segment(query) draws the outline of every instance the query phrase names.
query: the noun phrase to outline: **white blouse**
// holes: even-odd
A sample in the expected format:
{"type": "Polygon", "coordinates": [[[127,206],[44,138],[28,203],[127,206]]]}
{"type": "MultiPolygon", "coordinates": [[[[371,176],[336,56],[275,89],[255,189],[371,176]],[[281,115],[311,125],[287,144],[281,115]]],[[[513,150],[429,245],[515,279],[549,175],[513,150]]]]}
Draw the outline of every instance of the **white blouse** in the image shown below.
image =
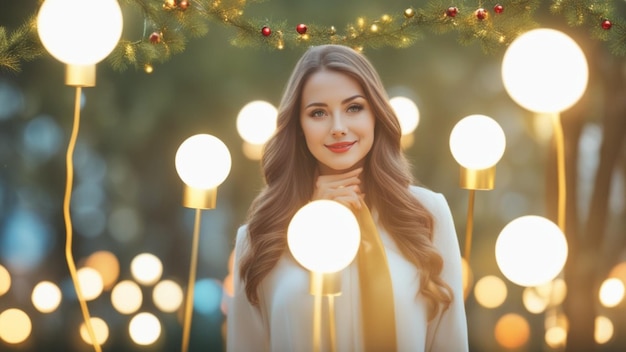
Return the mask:
{"type": "MultiPolygon", "coordinates": [[[[440,312],[431,322],[427,322],[426,301],[416,293],[419,289],[419,271],[404,258],[393,239],[379,225],[377,228],[385,248],[391,275],[394,295],[397,341],[397,351],[422,351],[461,352],[468,351],[467,325],[463,297],[461,259],[458,241],[451,213],[444,196],[421,187],[411,186],[411,191],[434,216],[434,245],[443,257],[444,265],[441,276],[453,290],[454,298],[448,309],[440,312]]],[[[245,352],[258,351],[313,351],[313,316],[314,298],[309,289],[310,273],[296,262],[288,251],[279,260],[277,264],[259,286],[259,306],[252,306],[247,299],[244,285],[239,275],[239,261],[248,246],[246,225],[239,228],[236,239],[234,267],[234,297],[227,297],[227,351],[245,352]]],[[[336,351],[363,351],[360,303],[358,265],[354,262],[341,272],[341,294],[334,299],[336,351]]],[[[329,305],[326,297],[323,303],[322,318],[321,351],[330,351],[329,305]]],[[[377,215],[373,213],[373,217],[377,224],[377,215]]]]}

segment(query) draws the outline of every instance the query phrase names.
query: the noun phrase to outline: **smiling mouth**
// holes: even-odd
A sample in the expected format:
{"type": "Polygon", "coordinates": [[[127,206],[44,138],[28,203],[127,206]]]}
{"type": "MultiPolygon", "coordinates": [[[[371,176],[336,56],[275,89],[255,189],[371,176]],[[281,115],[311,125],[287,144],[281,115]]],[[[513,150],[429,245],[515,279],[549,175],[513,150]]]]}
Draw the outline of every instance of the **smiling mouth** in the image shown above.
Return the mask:
{"type": "Polygon", "coordinates": [[[355,141],[353,142],[344,142],[334,143],[329,145],[325,145],[329,150],[336,153],[341,153],[346,152],[357,142],[355,141]]]}

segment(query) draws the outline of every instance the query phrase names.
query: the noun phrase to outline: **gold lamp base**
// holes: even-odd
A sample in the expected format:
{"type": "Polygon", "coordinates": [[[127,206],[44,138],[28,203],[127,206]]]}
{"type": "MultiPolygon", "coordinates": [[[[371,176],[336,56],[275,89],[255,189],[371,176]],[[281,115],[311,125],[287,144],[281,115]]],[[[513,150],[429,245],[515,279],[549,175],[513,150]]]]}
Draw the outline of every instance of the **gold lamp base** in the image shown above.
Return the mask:
{"type": "Polygon", "coordinates": [[[69,86],[82,87],[94,87],[96,83],[96,65],[81,65],[68,64],[66,67],[65,83],[69,86]]]}
{"type": "Polygon", "coordinates": [[[465,189],[478,190],[490,190],[494,189],[495,179],[495,175],[496,167],[494,166],[484,169],[469,169],[461,166],[460,171],[460,187],[465,189]]]}
{"type": "Polygon", "coordinates": [[[310,279],[310,293],[314,295],[321,292],[321,295],[326,296],[337,296],[341,294],[341,272],[329,273],[319,273],[311,272],[310,279]]]}
{"type": "Polygon", "coordinates": [[[185,185],[184,187],[183,200],[182,205],[189,208],[200,209],[213,209],[216,207],[217,193],[217,188],[207,189],[201,189],[195,188],[185,185]]]}

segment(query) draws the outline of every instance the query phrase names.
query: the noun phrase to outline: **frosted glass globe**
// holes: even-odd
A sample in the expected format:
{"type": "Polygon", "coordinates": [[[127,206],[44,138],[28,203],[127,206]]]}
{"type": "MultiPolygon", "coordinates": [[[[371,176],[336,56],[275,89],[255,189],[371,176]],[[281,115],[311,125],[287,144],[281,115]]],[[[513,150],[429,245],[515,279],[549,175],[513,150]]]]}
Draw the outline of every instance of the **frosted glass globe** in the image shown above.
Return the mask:
{"type": "Polygon", "coordinates": [[[198,189],[212,189],[220,185],[227,177],[230,172],[232,162],[230,152],[224,143],[216,137],[208,134],[197,134],[186,139],[178,148],[175,159],[175,166],[181,180],[190,187],[198,189]]]}
{"type": "Polygon", "coordinates": [[[43,45],[52,56],[63,63],[75,65],[92,65],[101,61],[110,54],[117,44],[122,34],[123,21],[121,8],[116,0],[45,0],[42,4],[37,17],[37,30],[43,45]]]}
{"type": "Polygon", "coordinates": [[[529,110],[540,113],[556,113],[566,110],[577,102],[585,91],[588,81],[588,66],[584,53],[574,40],[562,32],[552,29],[541,28],[529,31],[521,35],[512,42],[504,54],[502,65],[502,77],[505,89],[516,103],[529,110]]]}
{"type": "Polygon", "coordinates": [[[360,231],[358,223],[352,211],[345,206],[335,201],[327,200],[315,200],[302,207],[293,217],[288,228],[288,246],[295,259],[308,270],[318,273],[333,273],[341,270],[350,264],[357,253],[360,243],[360,231]]]}
{"type": "Polygon", "coordinates": [[[269,102],[257,100],[246,104],[240,111],[237,117],[237,130],[243,140],[251,144],[264,144],[272,135],[276,129],[277,113],[277,109],[269,102]]]}
{"type": "Polygon", "coordinates": [[[517,218],[505,226],[497,238],[495,249],[496,261],[501,271],[505,277],[514,283],[526,287],[542,285],[554,279],[562,270],[566,262],[568,251],[568,246],[564,235],[558,226],[551,221],[543,217],[532,215],[517,218]]]}
{"type": "Polygon", "coordinates": [[[499,124],[493,119],[487,116],[481,115],[471,115],[462,119],[454,126],[450,136],[449,145],[453,156],[457,162],[465,168],[479,170],[488,168],[493,166],[500,160],[504,153],[506,142],[505,134],[499,124]]]}

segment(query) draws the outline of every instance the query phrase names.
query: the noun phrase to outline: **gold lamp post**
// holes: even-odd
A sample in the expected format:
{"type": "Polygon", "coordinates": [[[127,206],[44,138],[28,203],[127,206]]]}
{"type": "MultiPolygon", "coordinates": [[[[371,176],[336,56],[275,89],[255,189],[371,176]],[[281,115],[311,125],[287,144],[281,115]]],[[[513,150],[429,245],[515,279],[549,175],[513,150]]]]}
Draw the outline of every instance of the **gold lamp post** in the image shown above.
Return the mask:
{"type": "Polygon", "coordinates": [[[196,209],[193,235],[189,277],[185,302],[182,346],[181,350],[185,352],[188,350],[193,309],[194,289],[196,274],[201,214],[201,209],[215,209],[217,200],[217,187],[222,184],[230,172],[232,162],[229,150],[221,140],[211,134],[197,134],[186,139],[178,148],[175,159],[175,166],[179,176],[184,183],[183,206],[196,209]]]}
{"type": "Polygon", "coordinates": [[[52,56],[66,65],[66,72],[65,81],[66,85],[76,87],[74,117],[74,123],[66,155],[67,175],[63,209],[66,228],[66,244],[65,253],[68,266],[75,288],[88,333],[95,350],[99,352],[101,348],[92,325],[88,308],[82,293],[72,252],[72,243],[73,239],[70,209],[71,192],[73,181],[73,155],[79,128],[81,87],[95,87],[96,75],[96,64],[108,56],[117,44],[121,36],[123,24],[122,12],[117,0],[44,0],[39,10],[37,20],[37,31],[43,45],[52,56]]]}
{"type": "Polygon", "coordinates": [[[334,296],[341,294],[341,282],[340,277],[341,271],[353,261],[358,251],[360,243],[360,231],[358,222],[352,211],[345,206],[335,201],[329,200],[317,200],[311,202],[299,209],[290,222],[288,229],[288,246],[295,259],[310,272],[310,292],[314,297],[313,324],[313,352],[321,351],[322,311],[322,298],[327,296],[329,307],[329,325],[331,345],[331,350],[336,352],[336,344],[334,306],[334,296]]]}
{"type": "Polygon", "coordinates": [[[466,227],[464,260],[469,266],[472,239],[473,221],[473,210],[476,190],[489,190],[494,189],[496,165],[504,154],[506,142],[505,135],[499,124],[493,119],[487,116],[477,114],[468,116],[458,121],[451,132],[449,142],[452,155],[460,165],[460,187],[469,190],[469,198],[466,227]]]}

